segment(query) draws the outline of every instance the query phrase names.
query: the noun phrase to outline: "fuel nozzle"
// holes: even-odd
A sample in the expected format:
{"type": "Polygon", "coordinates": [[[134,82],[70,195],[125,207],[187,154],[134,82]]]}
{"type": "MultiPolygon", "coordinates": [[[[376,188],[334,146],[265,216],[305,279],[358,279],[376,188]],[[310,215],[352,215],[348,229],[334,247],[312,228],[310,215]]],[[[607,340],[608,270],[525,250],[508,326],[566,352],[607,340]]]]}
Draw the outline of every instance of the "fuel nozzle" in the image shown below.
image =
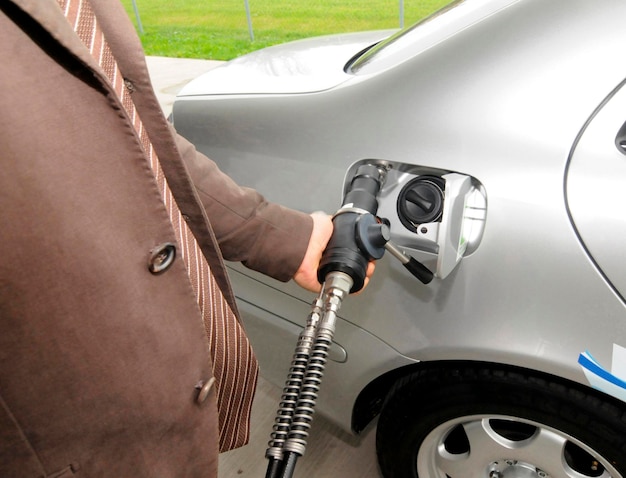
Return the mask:
{"type": "MultiPolygon", "coordinates": [[[[365,164],[358,168],[347,189],[343,204],[333,218],[334,229],[330,240],[323,254],[318,271],[318,279],[323,285],[322,290],[314,304],[306,326],[299,338],[286,382],[266,456],[269,460],[266,478],[291,478],[298,458],[304,454],[320,385],[332,340],[340,306],[348,292],[353,293],[363,288],[369,261],[381,258],[390,247],[390,225],[376,217],[378,206],[378,195],[386,177],[387,167],[383,165],[365,164]]],[[[417,262],[412,258],[406,262],[417,262]]]]}
{"type": "Polygon", "coordinates": [[[386,169],[382,166],[371,164],[364,164],[359,167],[348,188],[342,205],[333,218],[334,232],[324,253],[318,271],[318,280],[322,283],[330,272],[343,272],[349,275],[353,280],[352,293],[359,291],[363,286],[369,261],[380,258],[384,252],[384,245],[388,237],[388,231],[378,227],[375,215],[378,209],[378,202],[377,197],[386,176],[386,169]],[[360,234],[358,226],[360,222],[366,233],[360,234]]]}
{"type": "Polygon", "coordinates": [[[380,259],[387,249],[403,263],[404,267],[423,283],[429,283],[433,277],[432,272],[413,258],[408,256],[390,241],[390,231],[388,225],[376,217],[378,206],[378,195],[384,183],[387,171],[385,165],[363,164],[358,168],[347,189],[342,205],[333,218],[334,229],[333,234],[323,255],[318,272],[318,280],[323,284],[327,275],[332,272],[342,272],[350,276],[353,282],[351,293],[358,292],[363,287],[369,261],[380,259]]]}

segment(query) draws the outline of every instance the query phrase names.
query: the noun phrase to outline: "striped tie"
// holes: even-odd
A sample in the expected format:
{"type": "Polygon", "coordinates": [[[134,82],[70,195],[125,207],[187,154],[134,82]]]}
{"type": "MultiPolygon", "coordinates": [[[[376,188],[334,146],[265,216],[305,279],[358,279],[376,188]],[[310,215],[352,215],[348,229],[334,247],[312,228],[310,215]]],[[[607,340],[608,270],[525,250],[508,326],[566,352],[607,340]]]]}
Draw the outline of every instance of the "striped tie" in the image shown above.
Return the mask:
{"type": "Polygon", "coordinates": [[[258,364],[245,334],[235,315],[225,299],[196,240],[183,217],[170,190],[156,154],[142,123],[111,51],[97,22],[89,0],[57,0],[71,25],[108,77],[135,128],[148,158],[178,240],[178,246],[186,266],[203,317],[212,355],[219,415],[220,451],[227,451],[248,443],[250,413],[258,372],[258,364]]]}

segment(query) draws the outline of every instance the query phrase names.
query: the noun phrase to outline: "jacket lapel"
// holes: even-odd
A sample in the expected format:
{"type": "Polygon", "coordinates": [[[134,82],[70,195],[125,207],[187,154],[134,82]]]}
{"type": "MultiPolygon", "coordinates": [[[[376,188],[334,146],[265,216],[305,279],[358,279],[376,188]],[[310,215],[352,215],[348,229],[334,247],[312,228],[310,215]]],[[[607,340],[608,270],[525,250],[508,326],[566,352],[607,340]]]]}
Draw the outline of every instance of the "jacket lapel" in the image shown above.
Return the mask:
{"type": "Polygon", "coordinates": [[[180,158],[181,154],[175,140],[175,133],[164,117],[151,83],[142,46],[128,15],[119,0],[90,0],[108,43],[124,77],[131,82],[135,90],[133,101],[147,130],[171,189],[183,214],[189,218],[188,223],[211,267],[213,275],[232,309],[238,314],[235,297],[230,285],[217,240],[214,236],[207,216],[183,161],[173,161],[168,158],[180,158]]]}
{"type": "MultiPolygon", "coordinates": [[[[212,268],[213,273],[232,310],[238,311],[225,270],[219,247],[210,227],[208,219],[182,161],[171,161],[166,158],[179,158],[180,154],[172,130],[163,116],[156,96],[153,92],[141,44],[127,15],[119,0],[91,0],[92,7],[124,77],[132,83],[136,89],[133,99],[161,162],[166,177],[183,213],[190,218],[189,224],[212,268]]],[[[56,0],[0,0],[15,6],[45,30],[51,38],[88,68],[107,93],[119,101],[102,70],[85,46],[75,34],[72,27],[67,21],[56,0]]]]}
{"type": "Polygon", "coordinates": [[[12,3],[28,15],[45,30],[48,32],[51,37],[78,59],[93,70],[99,70],[99,66],[90,54],[87,49],[74,33],[73,29],[66,19],[56,0],[4,0],[10,3],[12,3]]]}

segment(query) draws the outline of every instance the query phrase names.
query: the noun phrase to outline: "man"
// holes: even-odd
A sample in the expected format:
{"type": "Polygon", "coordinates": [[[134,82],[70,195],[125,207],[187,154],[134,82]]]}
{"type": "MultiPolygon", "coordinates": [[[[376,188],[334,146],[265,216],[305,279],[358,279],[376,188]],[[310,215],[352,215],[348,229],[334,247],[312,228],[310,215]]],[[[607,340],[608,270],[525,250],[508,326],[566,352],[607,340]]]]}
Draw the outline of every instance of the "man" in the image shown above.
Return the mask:
{"type": "Polygon", "coordinates": [[[72,0],[6,0],[0,3],[0,92],[3,112],[0,116],[0,239],[4,253],[0,265],[0,476],[216,477],[220,444],[216,390],[229,385],[227,380],[214,387],[213,356],[230,347],[214,337],[211,351],[207,334],[209,326],[200,309],[212,306],[214,320],[221,321],[236,307],[221,255],[283,281],[293,278],[311,291],[317,289],[316,269],[333,227],[326,215],[308,216],[267,202],[256,192],[236,185],[175,132],[164,119],[149,80],[141,46],[127,15],[117,0],[89,1],[125,84],[123,101],[66,18],[63,10],[72,0]],[[210,269],[212,301],[199,304],[194,291],[207,285],[189,272],[189,249],[177,227],[192,231],[210,269]],[[152,163],[147,150],[154,150],[158,163],[152,163]],[[165,183],[175,200],[167,199],[165,183]]]}

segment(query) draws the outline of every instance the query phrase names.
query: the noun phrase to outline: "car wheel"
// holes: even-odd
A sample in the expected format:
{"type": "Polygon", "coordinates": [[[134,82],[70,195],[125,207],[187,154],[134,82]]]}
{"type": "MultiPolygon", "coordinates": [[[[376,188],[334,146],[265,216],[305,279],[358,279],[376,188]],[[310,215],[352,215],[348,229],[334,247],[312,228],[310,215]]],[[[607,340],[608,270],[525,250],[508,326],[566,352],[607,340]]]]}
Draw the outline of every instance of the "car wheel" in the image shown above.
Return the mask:
{"type": "Polygon", "coordinates": [[[381,471],[386,478],[607,478],[626,477],[626,406],[620,402],[554,377],[519,369],[484,365],[470,365],[457,363],[420,371],[399,380],[386,399],[378,422],[376,444],[381,471]]]}

